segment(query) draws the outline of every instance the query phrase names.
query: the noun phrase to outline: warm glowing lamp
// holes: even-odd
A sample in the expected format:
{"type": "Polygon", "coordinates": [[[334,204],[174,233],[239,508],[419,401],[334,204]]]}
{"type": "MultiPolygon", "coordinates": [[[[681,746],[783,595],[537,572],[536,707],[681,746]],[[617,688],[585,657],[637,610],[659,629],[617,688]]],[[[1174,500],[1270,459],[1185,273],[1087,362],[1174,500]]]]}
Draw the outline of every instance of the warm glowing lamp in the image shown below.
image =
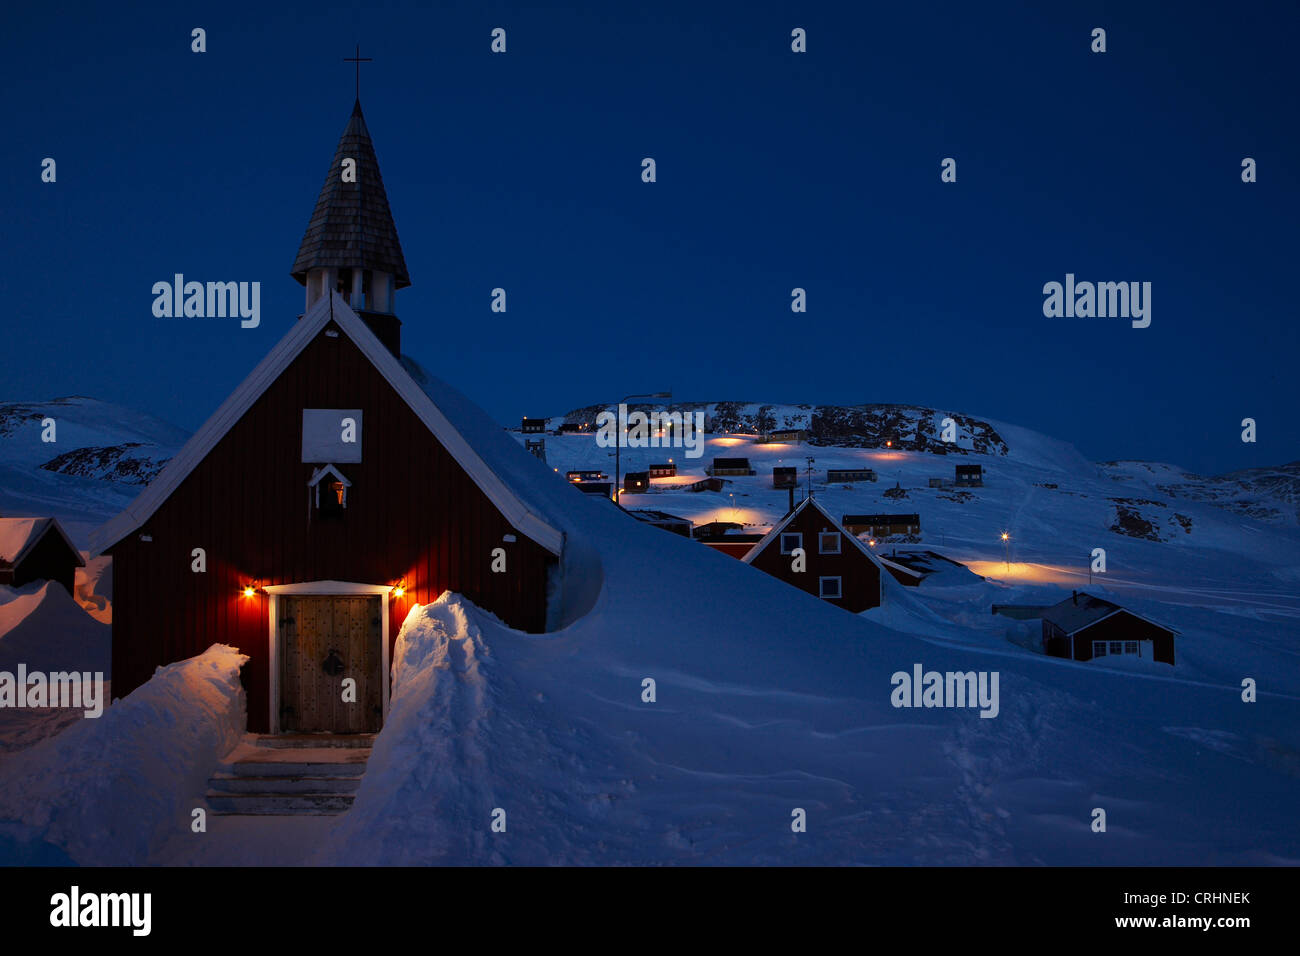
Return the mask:
{"type": "Polygon", "coordinates": [[[253,597],[256,592],[255,588],[251,585],[247,585],[243,590],[244,597],[253,597]]]}

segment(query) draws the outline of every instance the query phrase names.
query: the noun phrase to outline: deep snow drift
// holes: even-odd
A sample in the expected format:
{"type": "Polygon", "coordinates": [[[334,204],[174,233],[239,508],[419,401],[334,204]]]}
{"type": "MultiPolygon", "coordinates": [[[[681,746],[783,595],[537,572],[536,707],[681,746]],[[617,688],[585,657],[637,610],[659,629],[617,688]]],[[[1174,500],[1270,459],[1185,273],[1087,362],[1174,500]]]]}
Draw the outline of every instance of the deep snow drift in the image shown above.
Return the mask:
{"type": "Polygon", "coordinates": [[[200,807],[211,767],[240,740],[246,717],[244,694],[237,674],[246,658],[230,647],[215,645],[202,655],[157,670],[153,678],[95,719],[82,719],[61,733],[0,762],[0,862],[58,862],[61,854],[82,865],[136,864],[148,862],[162,842],[190,829],[191,809],[200,807]]]}

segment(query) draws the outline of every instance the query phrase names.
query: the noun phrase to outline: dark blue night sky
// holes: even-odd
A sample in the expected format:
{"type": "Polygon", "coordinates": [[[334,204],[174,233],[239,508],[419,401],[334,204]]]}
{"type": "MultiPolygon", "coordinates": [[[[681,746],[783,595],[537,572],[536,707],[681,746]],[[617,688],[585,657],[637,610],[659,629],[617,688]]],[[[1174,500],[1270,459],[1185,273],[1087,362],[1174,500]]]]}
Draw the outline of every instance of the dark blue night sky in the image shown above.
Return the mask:
{"type": "Polygon", "coordinates": [[[1162,459],[1206,473],[1300,459],[1296,388],[1297,57],[1297,4],[586,3],[560,5],[464,3],[15,5],[0,39],[6,77],[2,400],[84,394],[133,406],[196,429],[303,311],[303,289],[287,275],[353,101],[352,45],[376,60],[362,68],[362,100],[414,285],[397,296],[405,350],[505,422],[667,387],[681,400],[923,404],[1018,423],[1075,443],[1088,457],[1162,459]],[[180,272],[195,280],[260,281],[262,326],[244,331],[234,319],[155,319],[151,286],[180,272]],[[1042,286],[1069,273],[1093,281],[1151,281],[1152,325],[1139,331],[1122,319],[1045,319],[1042,286]],[[808,314],[790,313],[792,287],[808,289],[808,314]],[[958,183],[940,183],[940,159],[957,158],[958,183]],[[1258,419],[1259,444],[1242,444],[1239,422],[1258,419]],[[490,30],[508,30],[508,53],[490,54],[490,30]],[[809,53],[790,52],[791,28],[807,29],[809,53]],[[191,28],[206,28],[208,53],[190,53],[191,28]],[[1106,28],[1108,52],[1090,53],[1090,30],[1106,28]],[[490,291],[505,287],[510,311],[490,312],[490,291]],[[58,183],[41,183],[41,159],[57,159],[58,183]],[[641,183],[641,159],[657,159],[658,183],[641,183]],[[1242,184],[1240,162],[1255,157],[1260,181],[1242,184]]]}

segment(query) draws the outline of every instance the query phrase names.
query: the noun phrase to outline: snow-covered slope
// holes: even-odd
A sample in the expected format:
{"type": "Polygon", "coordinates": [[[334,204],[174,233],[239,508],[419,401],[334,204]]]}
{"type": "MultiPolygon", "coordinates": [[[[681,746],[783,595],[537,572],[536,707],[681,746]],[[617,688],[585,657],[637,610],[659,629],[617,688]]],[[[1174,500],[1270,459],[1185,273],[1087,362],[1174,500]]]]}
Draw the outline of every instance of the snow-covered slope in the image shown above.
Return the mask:
{"type": "Polygon", "coordinates": [[[78,544],[83,544],[88,532],[124,507],[139,491],[139,486],[148,483],[189,436],[184,431],[160,419],[124,407],[80,396],[37,402],[0,402],[0,516],[54,515],[78,544]],[[54,420],[53,442],[42,439],[50,434],[44,421],[54,420]]]}

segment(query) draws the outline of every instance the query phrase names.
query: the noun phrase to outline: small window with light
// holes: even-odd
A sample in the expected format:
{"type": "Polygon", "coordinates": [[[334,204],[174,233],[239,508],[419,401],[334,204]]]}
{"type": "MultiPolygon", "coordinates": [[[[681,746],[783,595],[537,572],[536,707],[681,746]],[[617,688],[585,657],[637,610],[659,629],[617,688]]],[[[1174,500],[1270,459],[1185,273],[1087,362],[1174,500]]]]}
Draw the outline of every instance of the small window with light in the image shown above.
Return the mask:
{"type": "Polygon", "coordinates": [[[314,471],[308,483],[310,507],[319,516],[325,518],[341,518],[347,507],[349,490],[352,484],[333,464],[327,464],[314,471]]]}

